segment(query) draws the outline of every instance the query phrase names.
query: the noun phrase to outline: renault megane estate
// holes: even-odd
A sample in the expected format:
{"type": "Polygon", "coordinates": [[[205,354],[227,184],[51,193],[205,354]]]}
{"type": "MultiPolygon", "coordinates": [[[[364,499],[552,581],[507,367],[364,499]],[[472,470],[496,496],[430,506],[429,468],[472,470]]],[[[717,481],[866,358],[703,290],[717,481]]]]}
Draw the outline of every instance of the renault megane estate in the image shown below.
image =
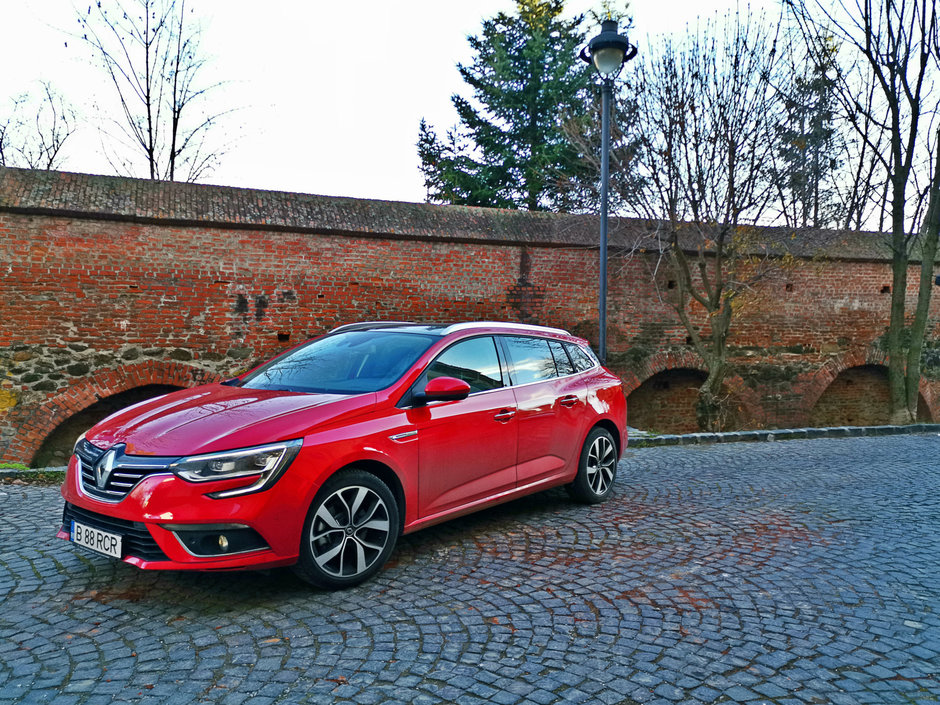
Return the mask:
{"type": "Polygon", "coordinates": [[[521,324],[479,322],[448,325],[376,322],[347,325],[299,346],[233,380],[174,392],[127,408],[98,423],[77,440],[62,490],[65,506],[60,537],[92,551],[147,569],[228,570],[292,565],[300,578],[330,590],[356,585],[380,571],[400,535],[527,494],[564,484],[576,500],[598,504],[610,495],[626,437],[626,404],[620,380],[600,364],[586,341],[562,330],[521,324]]]}

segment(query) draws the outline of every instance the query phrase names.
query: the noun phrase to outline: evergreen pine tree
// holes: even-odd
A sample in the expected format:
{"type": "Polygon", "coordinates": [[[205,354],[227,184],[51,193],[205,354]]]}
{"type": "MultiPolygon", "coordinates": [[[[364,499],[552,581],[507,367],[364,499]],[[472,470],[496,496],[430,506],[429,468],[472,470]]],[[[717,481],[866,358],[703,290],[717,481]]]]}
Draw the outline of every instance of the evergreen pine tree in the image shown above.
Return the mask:
{"type": "Polygon", "coordinates": [[[535,210],[546,209],[566,210],[572,205],[564,184],[584,170],[577,153],[563,133],[562,126],[566,115],[585,112],[590,104],[591,69],[578,59],[578,48],[584,41],[580,19],[562,20],[563,0],[517,0],[517,15],[500,14],[484,21],[481,35],[468,38],[476,57],[469,66],[457,65],[462,79],[472,88],[472,101],[455,94],[452,99],[460,121],[443,139],[422,119],[417,146],[429,202],[535,210]]]}
{"type": "Polygon", "coordinates": [[[839,206],[833,197],[832,181],[839,167],[840,137],[835,125],[836,111],[835,79],[831,76],[836,70],[833,53],[808,61],[809,66],[793,65],[790,85],[783,93],[784,118],[775,126],[780,145],[778,151],[780,162],[775,170],[774,177],[781,194],[784,218],[790,227],[832,227],[843,218],[839,206]]]}

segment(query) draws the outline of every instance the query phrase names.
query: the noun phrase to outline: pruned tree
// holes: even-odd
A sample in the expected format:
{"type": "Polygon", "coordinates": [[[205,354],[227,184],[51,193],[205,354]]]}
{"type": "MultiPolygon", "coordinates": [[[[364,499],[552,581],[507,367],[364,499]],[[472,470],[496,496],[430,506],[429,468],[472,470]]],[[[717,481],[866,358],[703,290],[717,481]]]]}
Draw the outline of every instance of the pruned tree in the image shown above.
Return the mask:
{"type": "Polygon", "coordinates": [[[43,81],[38,99],[34,94],[25,93],[13,99],[6,115],[0,119],[0,166],[16,166],[28,168],[49,170],[59,168],[64,161],[63,148],[66,142],[75,131],[77,126],[75,111],[62,95],[49,82],[43,81]]]}
{"type": "MultiPolygon", "coordinates": [[[[597,212],[600,206],[601,164],[602,151],[601,86],[592,66],[590,101],[563,115],[562,132],[575,151],[575,164],[579,166],[558,179],[559,187],[567,191],[574,210],[597,212]]],[[[639,113],[636,97],[632,91],[614,93],[611,107],[608,188],[609,210],[616,213],[624,211],[623,195],[635,192],[640,186],[639,176],[634,164],[639,146],[635,125],[644,118],[639,113]]],[[[588,12],[590,23],[596,28],[609,18],[618,21],[618,33],[630,35],[633,26],[629,3],[604,0],[598,9],[588,12]]],[[[625,64],[622,76],[631,70],[632,64],[625,64]]]]}
{"type": "MultiPolygon", "coordinates": [[[[600,200],[601,151],[602,140],[600,120],[601,100],[599,90],[593,90],[590,104],[575,114],[566,115],[562,128],[566,138],[574,149],[576,162],[580,167],[560,176],[558,180],[558,186],[568,192],[572,209],[596,213],[600,200]]],[[[626,208],[624,201],[625,196],[636,192],[641,186],[641,179],[635,167],[639,143],[636,133],[636,125],[644,117],[639,114],[636,98],[633,94],[623,93],[614,97],[610,124],[609,207],[612,212],[623,212],[626,208]]]]}
{"type": "Polygon", "coordinates": [[[649,219],[662,257],[658,266],[666,268],[669,287],[662,287],[661,295],[674,309],[709,374],[700,389],[697,410],[701,427],[718,430],[727,422],[723,388],[729,369],[727,344],[735,317],[758,282],[786,262],[785,254],[759,238],[751,226],[771,217],[775,193],[769,167],[777,143],[775,131],[780,104],[771,82],[778,65],[775,30],[761,17],[735,15],[707,22],[679,45],[667,40],[656,52],[647,52],[631,76],[639,106],[637,165],[640,189],[623,195],[632,212],[649,219]]]}
{"type": "Polygon", "coordinates": [[[480,35],[468,39],[476,57],[470,65],[458,65],[459,74],[472,90],[472,100],[456,94],[451,99],[461,121],[442,138],[422,119],[417,146],[429,202],[539,210],[544,209],[571,210],[570,191],[561,186],[566,178],[583,168],[562,130],[563,116],[582,111],[590,96],[590,69],[577,58],[577,49],[582,42],[581,19],[562,19],[563,0],[516,0],[516,15],[502,13],[485,21],[480,35]]]}
{"type": "MultiPolygon", "coordinates": [[[[139,175],[141,170],[151,179],[195,181],[213,171],[223,154],[223,146],[214,130],[229,111],[218,108],[207,99],[223,84],[205,78],[207,62],[200,46],[201,28],[184,0],[97,0],[78,20],[87,46],[110,80],[118,106],[118,117],[104,119],[103,144],[106,155],[113,168],[121,174],[139,175]]],[[[108,116],[112,112],[99,106],[108,116]]]]}
{"type": "Polygon", "coordinates": [[[892,281],[889,325],[885,336],[892,423],[916,421],[922,355],[932,289],[940,210],[940,115],[938,12],[935,0],[785,0],[807,43],[817,56],[826,51],[827,35],[834,35],[839,44],[842,68],[837,90],[842,109],[873,162],[874,179],[880,177],[882,200],[876,203],[875,218],[888,231],[887,240],[892,259],[892,281]],[[917,299],[912,311],[907,304],[908,272],[912,257],[920,257],[921,265],[917,299]]]}

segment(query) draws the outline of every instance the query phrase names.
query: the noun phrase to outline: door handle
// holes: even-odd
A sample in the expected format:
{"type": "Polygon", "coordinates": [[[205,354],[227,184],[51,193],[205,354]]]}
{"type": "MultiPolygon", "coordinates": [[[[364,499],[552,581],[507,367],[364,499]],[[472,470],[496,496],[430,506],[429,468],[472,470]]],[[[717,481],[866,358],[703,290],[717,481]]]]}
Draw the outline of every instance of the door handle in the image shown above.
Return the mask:
{"type": "Polygon", "coordinates": [[[571,407],[577,404],[579,400],[576,395],[568,395],[558,399],[558,403],[566,407],[571,407]]]}
{"type": "Polygon", "coordinates": [[[509,409],[501,409],[496,415],[495,413],[494,419],[500,422],[505,422],[511,420],[515,415],[515,410],[509,409]]]}

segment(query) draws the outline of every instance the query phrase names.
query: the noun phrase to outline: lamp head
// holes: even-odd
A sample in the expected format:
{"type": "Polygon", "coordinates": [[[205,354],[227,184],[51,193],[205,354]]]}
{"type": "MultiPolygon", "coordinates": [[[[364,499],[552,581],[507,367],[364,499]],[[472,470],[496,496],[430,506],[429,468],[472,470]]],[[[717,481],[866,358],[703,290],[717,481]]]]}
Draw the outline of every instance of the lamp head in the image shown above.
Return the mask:
{"type": "Polygon", "coordinates": [[[588,63],[592,63],[603,79],[612,79],[620,72],[622,65],[634,57],[637,52],[636,46],[631,45],[627,37],[617,32],[618,21],[609,19],[602,22],[600,34],[591,39],[587,46],[581,52],[580,57],[588,63]]]}

